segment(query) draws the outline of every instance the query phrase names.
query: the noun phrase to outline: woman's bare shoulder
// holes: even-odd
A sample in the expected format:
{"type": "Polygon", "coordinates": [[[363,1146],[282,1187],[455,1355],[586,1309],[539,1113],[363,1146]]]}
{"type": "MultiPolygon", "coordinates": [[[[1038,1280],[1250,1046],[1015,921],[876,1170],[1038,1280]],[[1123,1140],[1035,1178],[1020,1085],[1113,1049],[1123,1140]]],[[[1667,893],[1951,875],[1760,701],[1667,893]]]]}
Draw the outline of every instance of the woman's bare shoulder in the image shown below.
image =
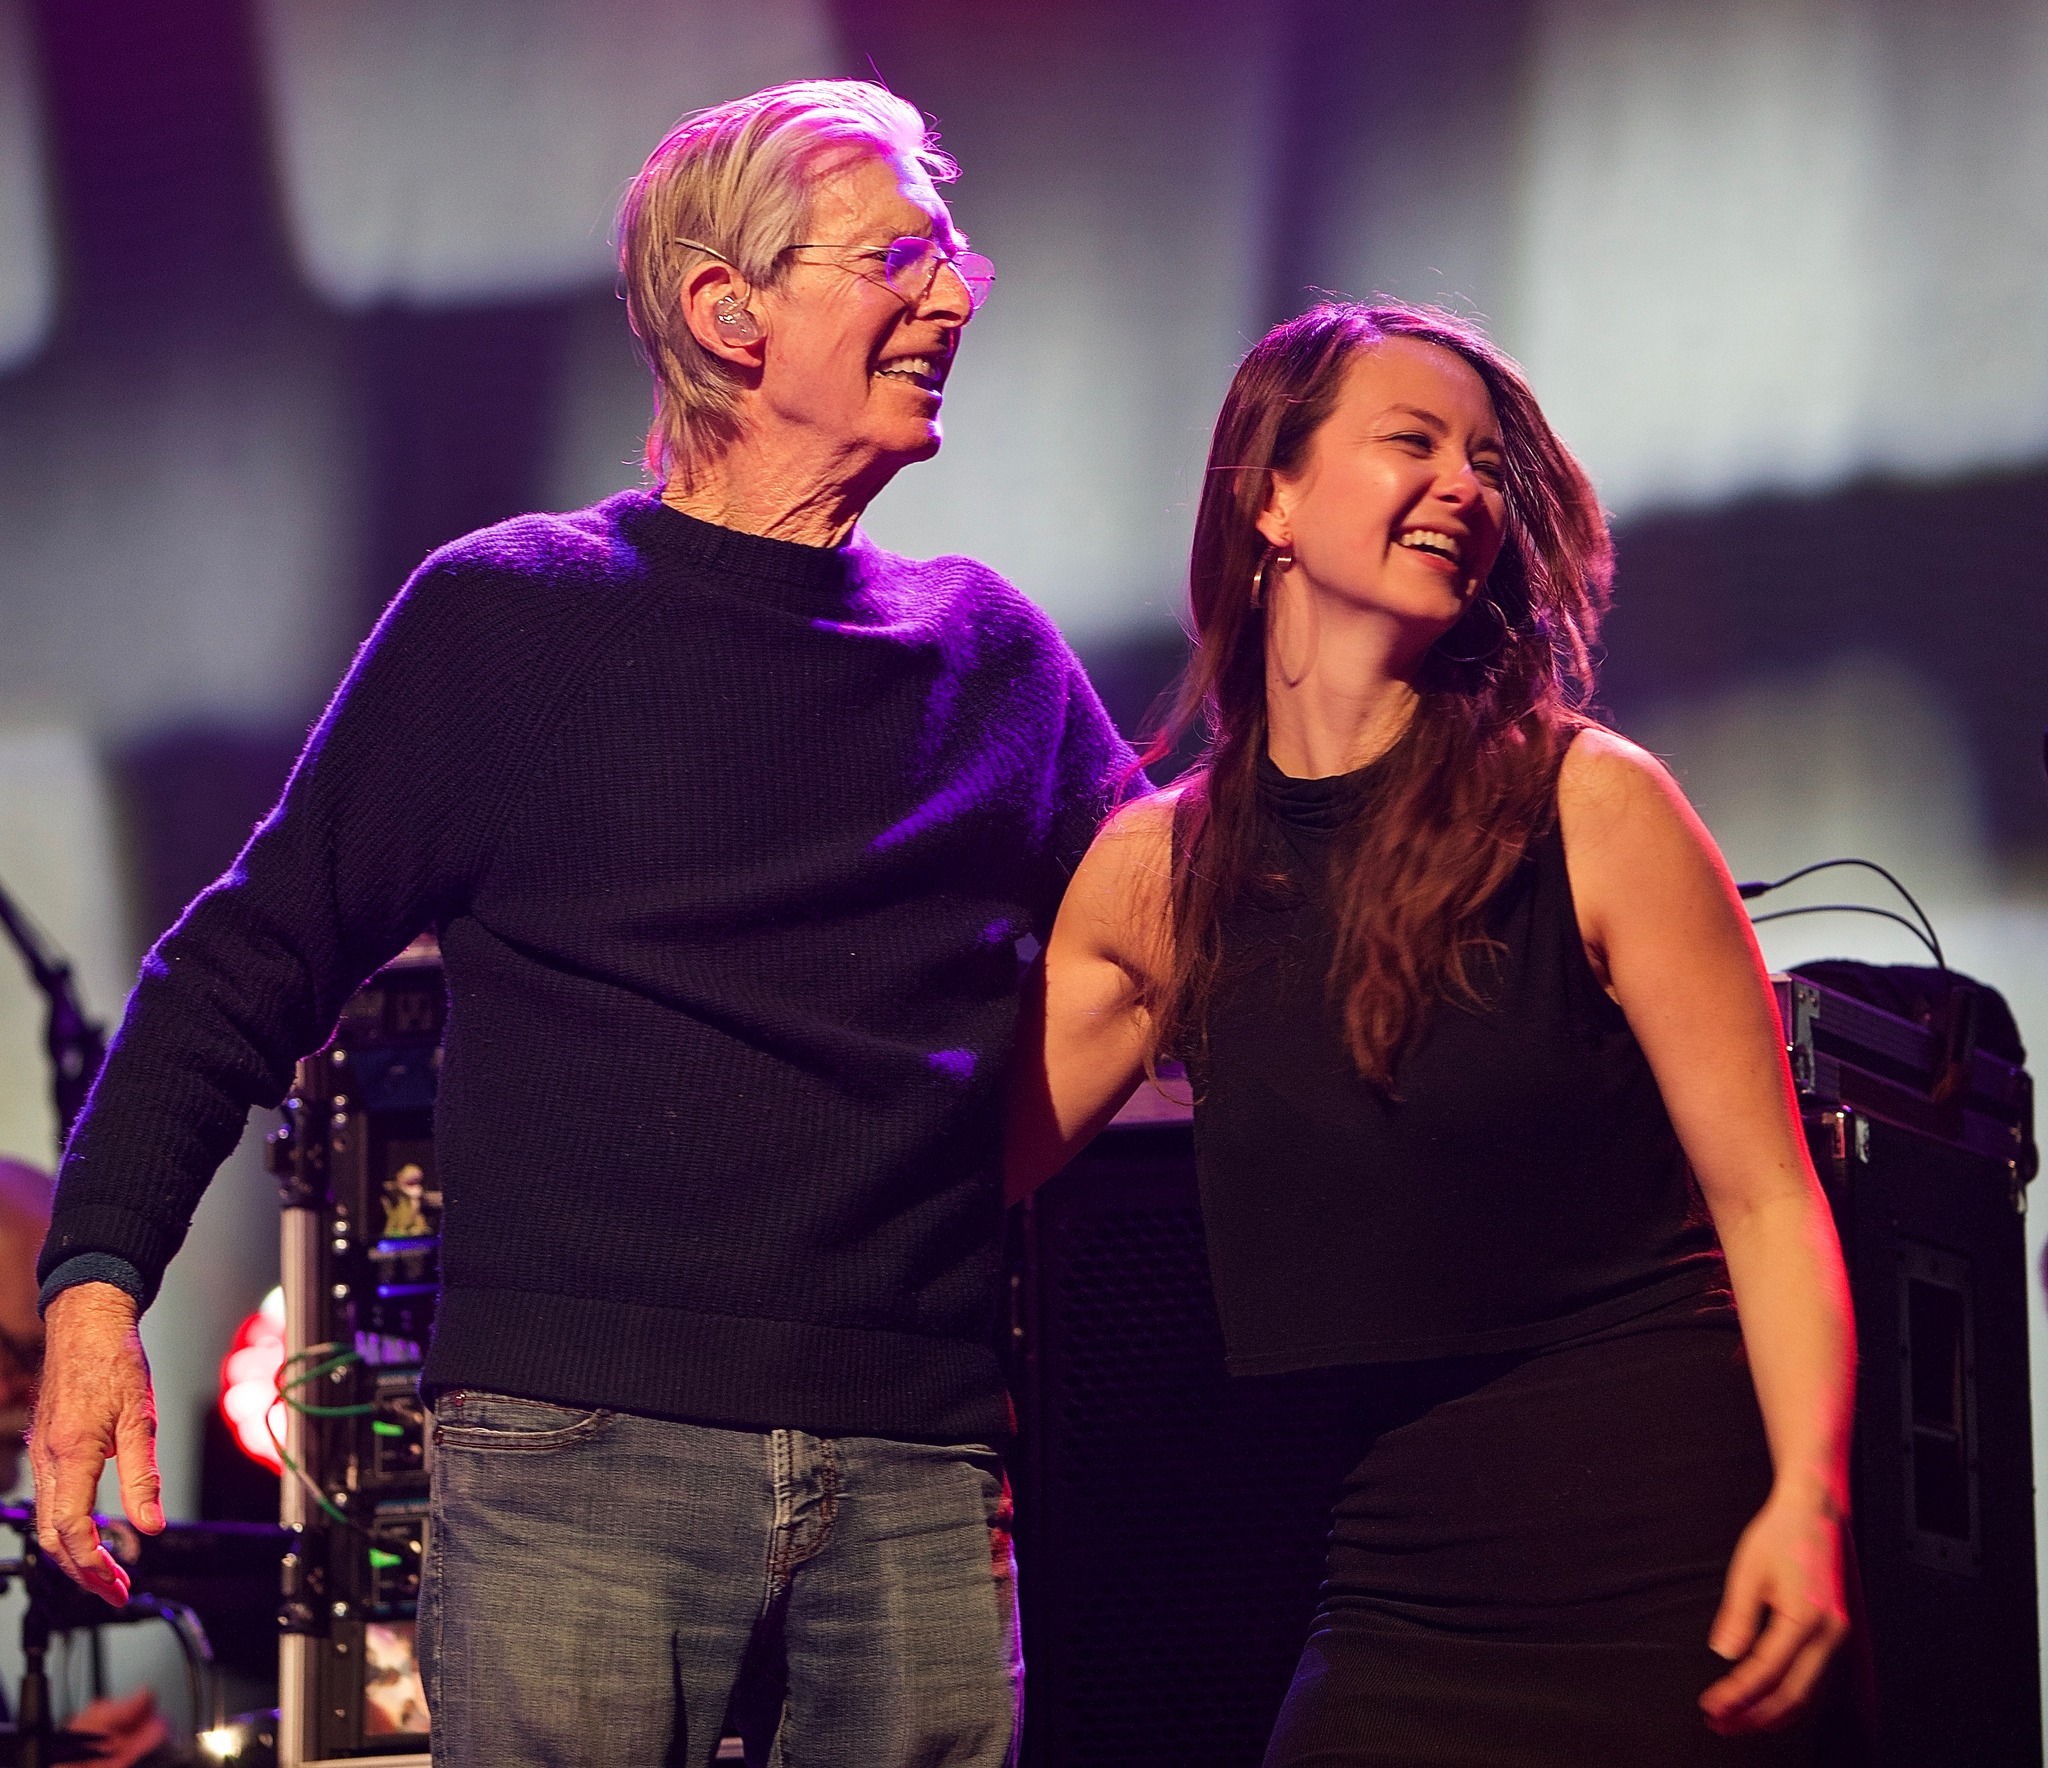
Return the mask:
{"type": "Polygon", "coordinates": [[[1119,806],[1103,824],[1070,884],[1063,916],[1092,928],[1094,943],[1123,957],[1149,947],[1165,917],[1169,900],[1174,819],[1186,788],[1176,782],[1119,806]]]}
{"type": "Polygon", "coordinates": [[[1110,815],[1096,837],[1097,844],[1119,843],[1132,853],[1170,857],[1174,821],[1188,787],[1185,781],[1176,781],[1119,805],[1110,815]]]}
{"type": "Polygon", "coordinates": [[[1578,729],[1564,755],[1560,777],[1560,791],[1579,793],[1671,788],[1671,775],[1663,763],[1648,750],[1606,726],[1588,721],[1578,729]]]}
{"type": "Polygon", "coordinates": [[[1718,846],[1665,765],[1642,747],[1603,727],[1589,725],[1579,733],[1565,756],[1558,787],[1559,818],[1574,892],[1590,944],[1599,944],[1623,924],[1659,928],[1687,927],[1689,938],[1726,921],[1735,899],[1718,846]]]}
{"type": "Polygon", "coordinates": [[[1567,845],[1602,841],[1632,824],[1640,834],[1644,823],[1666,826],[1677,824],[1691,831],[1698,821],[1666,765],[1643,747],[1605,726],[1588,722],[1576,734],[1563,759],[1558,782],[1558,805],[1567,845]]]}

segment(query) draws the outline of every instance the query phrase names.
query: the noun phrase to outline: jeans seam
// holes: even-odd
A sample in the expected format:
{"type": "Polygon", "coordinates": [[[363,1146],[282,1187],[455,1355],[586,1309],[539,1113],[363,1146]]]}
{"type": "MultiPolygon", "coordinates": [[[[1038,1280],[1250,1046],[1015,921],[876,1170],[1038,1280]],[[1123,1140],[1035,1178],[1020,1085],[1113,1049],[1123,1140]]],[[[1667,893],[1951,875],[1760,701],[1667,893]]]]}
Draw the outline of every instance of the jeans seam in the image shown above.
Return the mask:
{"type": "Polygon", "coordinates": [[[808,1437],[799,1432],[779,1430],[770,1433],[774,1493],[764,1610],[786,1594],[795,1569],[818,1555],[828,1544],[837,1514],[843,1481],[833,1439],[808,1437]],[[814,1464],[818,1492],[815,1523],[807,1544],[800,1539],[797,1513],[798,1457],[797,1447],[800,1439],[815,1445],[814,1464]]]}
{"type": "Polygon", "coordinates": [[[818,1490],[816,1523],[808,1547],[798,1551],[795,1524],[792,1518],[789,1571],[817,1557],[828,1543],[837,1511],[840,1488],[839,1468],[833,1440],[828,1438],[812,1438],[816,1446],[815,1473],[818,1490]]]}
{"type": "Polygon", "coordinates": [[[442,1656],[440,1646],[441,1583],[439,1565],[442,1548],[443,1528],[436,1526],[431,1498],[426,1525],[425,1552],[422,1565],[421,1599],[416,1610],[415,1633],[415,1660],[422,1672],[421,1687],[430,1715],[441,1690],[442,1656]]]}
{"type": "Polygon", "coordinates": [[[792,1517],[793,1433],[779,1429],[769,1432],[772,1496],[772,1505],[763,1607],[764,1612],[776,1601],[786,1587],[792,1565],[790,1531],[792,1517]]]}
{"type": "Polygon", "coordinates": [[[841,1489],[841,1478],[836,1446],[831,1439],[822,1439],[820,1443],[819,1474],[820,1488],[819,1519],[816,1544],[806,1558],[815,1557],[828,1544],[836,1519],[841,1489]]]}
{"type": "Polygon", "coordinates": [[[436,1423],[433,1434],[436,1446],[492,1452],[532,1453],[570,1447],[601,1435],[610,1425],[615,1414],[598,1410],[571,1426],[532,1432],[499,1429],[487,1426],[436,1423]]]}

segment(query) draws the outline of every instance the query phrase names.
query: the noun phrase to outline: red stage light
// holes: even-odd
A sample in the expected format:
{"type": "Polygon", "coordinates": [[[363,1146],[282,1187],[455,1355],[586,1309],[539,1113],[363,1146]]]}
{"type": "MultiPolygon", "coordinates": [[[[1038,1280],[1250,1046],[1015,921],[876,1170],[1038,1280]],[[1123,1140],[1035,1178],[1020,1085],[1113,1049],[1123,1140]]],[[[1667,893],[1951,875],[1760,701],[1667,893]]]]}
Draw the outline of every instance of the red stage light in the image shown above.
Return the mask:
{"type": "Polygon", "coordinates": [[[285,1409],[278,1391],[278,1379],[285,1356],[285,1318],[283,1292],[280,1286],[269,1291],[258,1309],[243,1321],[220,1368],[220,1409],[243,1452],[280,1475],[283,1469],[279,1446],[285,1431],[285,1409]]]}

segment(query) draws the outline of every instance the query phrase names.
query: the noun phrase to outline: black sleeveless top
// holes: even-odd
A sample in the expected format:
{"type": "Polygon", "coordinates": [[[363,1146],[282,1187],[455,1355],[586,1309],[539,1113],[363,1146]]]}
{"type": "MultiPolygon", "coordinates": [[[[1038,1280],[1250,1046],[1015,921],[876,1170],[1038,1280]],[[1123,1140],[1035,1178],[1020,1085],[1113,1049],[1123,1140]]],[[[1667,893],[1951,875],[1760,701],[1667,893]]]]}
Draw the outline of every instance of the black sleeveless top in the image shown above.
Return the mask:
{"type": "Polygon", "coordinates": [[[1195,1142],[1209,1252],[1231,1371],[1243,1374],[1535,1348],[1646,1313],[1683,1294],[1726,1286],[1718,1243],[1649,1067],[1620,1009],[1599,985],[1583,949],[1556,820],[1538,837],[1488,909],[1488,929],[1505,950],[1472,966],[1487,1010],[1436,1002],[1396,1066],[1393,1098],[1361,1079],[1349,1059],[1327,983],[1334,939],[1326,882],[1334,839],[1351,818],[1371,814],[1373,770],[1318,780],[1293,780],[1262,760],[1258,792],[1270,850],[1289,883],[1228,910],[1205,1052],[1195,1060],[1195,1142]]]}

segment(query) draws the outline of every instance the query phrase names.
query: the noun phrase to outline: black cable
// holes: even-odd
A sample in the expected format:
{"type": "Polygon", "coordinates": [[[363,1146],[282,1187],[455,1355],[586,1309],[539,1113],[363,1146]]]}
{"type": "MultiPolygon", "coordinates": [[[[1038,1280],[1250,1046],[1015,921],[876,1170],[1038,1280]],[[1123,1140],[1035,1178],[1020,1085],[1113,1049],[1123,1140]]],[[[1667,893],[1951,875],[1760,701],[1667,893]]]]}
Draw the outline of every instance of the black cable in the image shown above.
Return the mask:
{"type": "Polygon", "coordinates": [[[17,948],[35,984],[47,1001],[45,1044],[52,1068],[52,1088],[60,1154],[105,1059],[104,1029],[86,1015],[74,989],[70,965],[23,910],[0,887],[0,928],[17,948]]]}
{"type": "Polygon", "coordinates": [[[1905,928],[1929,950],[1940,967],[1946,972],[1939,948],[1921,929],[1905,917],[1894,912],[1866,905],[1830,903],[1780,910],[1750,918],[1753,926],[1785,918],[1824,913],[1858,913],[1887,919],[1905,928]]]}
{"type": "Polygon", "coordinates": [[[21,954],[37,986],[46,991],[62,976],[65,966],[41,928],[0,888],[0,930],[7,933],[21,954]]]}
{"type": "Polygon", "coordinates": [[[129,1612],[156,1617],[169,1625],[178,1642],[185,1665],[194,1734],[221,1727],[223,1717],[222,1698],[213,1651],[198,1614],[187,1604],[138,1591],[130,1596],[129,1612]]]}
{"type": "MultiPolygon", "coordinates": [[[[1750,881],[1736,884],[1738,895],[1746,901],[1776,890],[1806,877],[1829,869],[1852,867],[1868,870],[1883,878],[1912,909],[1920,925],[1912,929],[1932,954],[1938,967],[1946,972],[1948,968],[1937,934],[1925,910],[1894,874],[1877,863],[1855,857],[1838,857],[1810,864],[1772,881],[1750,881]]],[[[1753,924],[1780,916],[1753,917],[1753,924]]],[[[1833,910],[1847,908],[1852,905],[1826,905],[1833,910]]],[[[1869,909],[1873,914],[1889,914],[1885,911],[1869,909]]]]}

